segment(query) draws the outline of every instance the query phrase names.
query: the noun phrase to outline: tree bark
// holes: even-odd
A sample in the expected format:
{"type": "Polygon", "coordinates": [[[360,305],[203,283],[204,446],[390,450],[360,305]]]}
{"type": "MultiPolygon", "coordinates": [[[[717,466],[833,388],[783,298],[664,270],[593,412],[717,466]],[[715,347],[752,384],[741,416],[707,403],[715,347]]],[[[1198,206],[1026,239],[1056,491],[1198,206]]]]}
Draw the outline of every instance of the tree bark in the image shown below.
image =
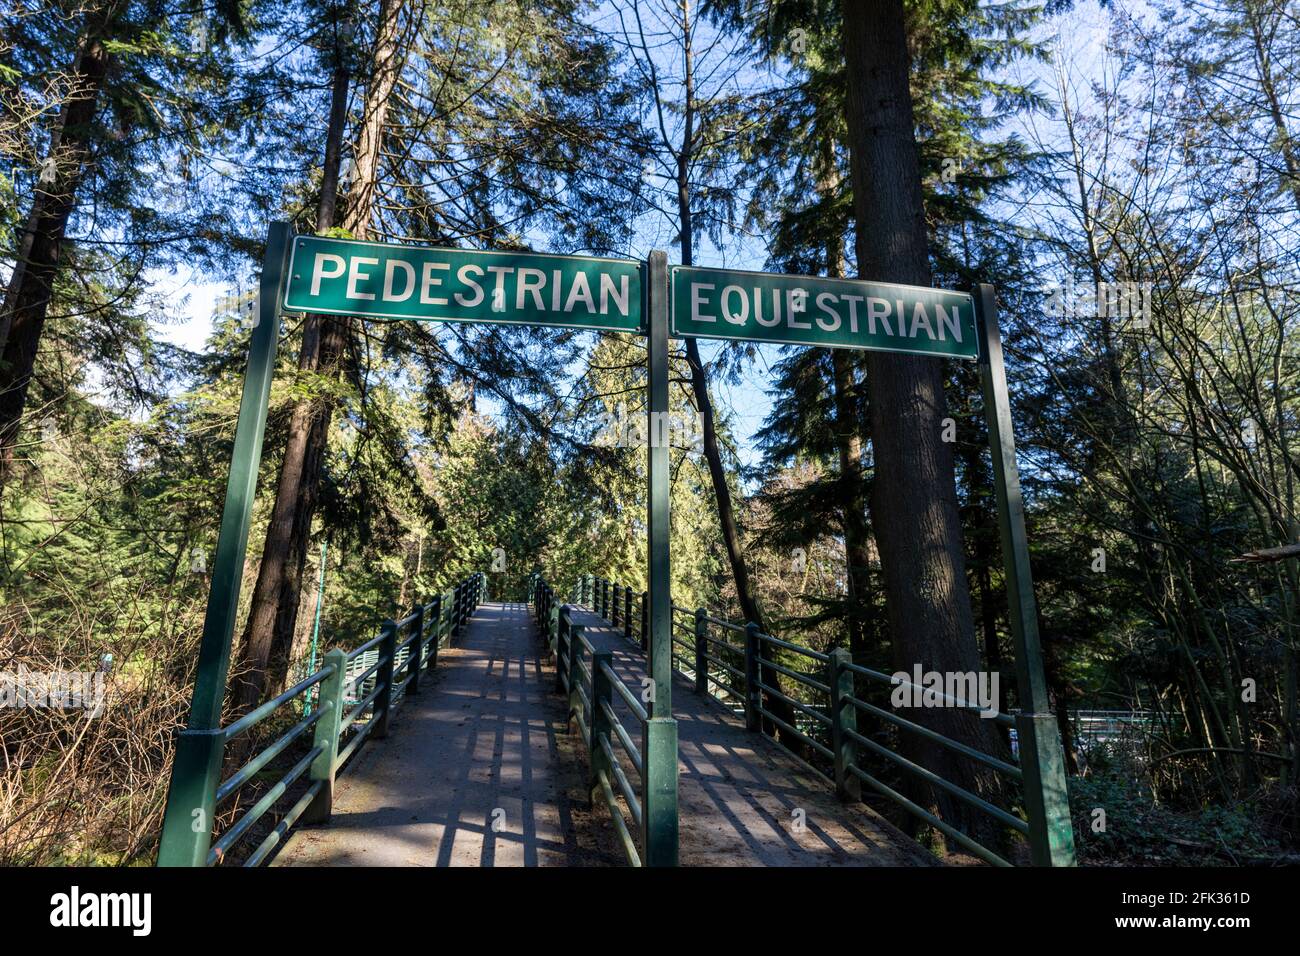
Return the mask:
{"type": "Polygon", "coordinates": [[[88,16],[86,33],[71,67],[71,91],[61,108],[59,120],[52,134],[46,162],[53,163],[54,181],[37,183],[29,215],[18,242],[15,264],[0,312],[0,489],[4,486],[12,472],[15,447],[38,350],[62,256],[66,228],[77,199],[91,155],[91,127],[112,57],[105,44],[122,5],[110,2],[88,16]]]}
{"type": "MultiPolygon", "coordinates": [[[[866,358],[876,479],[872,487],[871,510],[881,561],[895,666],[901,670],[978,672],[980,663],[965,572],[951,446],[941,441],[941,423],[945,416],[944,373],[940,359],[872,352],[866,358]]],[[[905,13],[901,0],[870,3],[845,2],[843,46],[847,70],[847,117],[857,231],[856,244],[859,273],[871,279],[925,286],[932,284],[923,198],[910,92],[905,13]]],[[[944,778],[977,793],[991,793],[997,784],[977,764],[915,734],[902,734],[902,746],[917,761],[944,778]]],[[[905,715],[916,722],[988,753],[999,752],[992,724],[950,707],[907,708],[905,715]]],[[[909,778],[909,791],[924,805],[938,804],[942,817],[982,842],[996,839],[997,829],[981,814],[944,793],[928,794],[929,788],[909,778]]]]}
{"type": "MultiPolygon", "coordinates": [[[[246,711],[284,686],[290,665],[312,523],[319,498],[320,478],[336,399],[328,393],[338,378],[351,333],[351,319],[313,315],[305,322],[299,374],[312,374],[327,394],[297,402],[293,409],[276,495],[243,641],[243,664],[236,692],[236,705],[246,711]]],[[[389,100],[402,64],[400,33],[404,0],[382,0],[361,127],[358,132],[353,188],[349,194],[344,225],[357,240],[368,237],[389,100]]],[[[321,197],[318,206],[317,232],[322,232],[334,226],[337,186],[350,77],[341,57],[335,68],[321,197]]]]}

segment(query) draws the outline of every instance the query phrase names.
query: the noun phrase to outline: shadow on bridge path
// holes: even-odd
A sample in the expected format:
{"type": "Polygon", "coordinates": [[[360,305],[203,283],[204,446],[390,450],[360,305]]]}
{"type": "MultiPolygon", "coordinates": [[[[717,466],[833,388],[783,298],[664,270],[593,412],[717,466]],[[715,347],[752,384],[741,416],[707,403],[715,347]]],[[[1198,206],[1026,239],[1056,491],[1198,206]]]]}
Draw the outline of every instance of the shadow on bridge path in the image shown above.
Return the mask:
{"type": "MultiPolygon", "coordinates": [[[[402,726],[385,740],[373,742],[339,780],[330,824],[298,830],[273,865],[574,866],[622,863],[603,802],[588,810],[583,789],[588,758],[577,732],[567,733],[564,700],[553,691],[553,675],[526,604],[483,603],[456,644],[439,652],[437,676],[394,717],[402,726]]],[[[715,702],[701,698],[679,677],[672,693],[679,734],[680,864],[690,866],[934,866],[935,859],[867,806],[841,804],[829,787],[766,737],[745,731],[743,722],[715,702]]],[[[574,611],[590,642],[613,651],[615,672],[635,691],[646,672],[642,652],[592,612],[574,611]]],[[[636,740],[640,727],[627,725],[636,740]]]]}

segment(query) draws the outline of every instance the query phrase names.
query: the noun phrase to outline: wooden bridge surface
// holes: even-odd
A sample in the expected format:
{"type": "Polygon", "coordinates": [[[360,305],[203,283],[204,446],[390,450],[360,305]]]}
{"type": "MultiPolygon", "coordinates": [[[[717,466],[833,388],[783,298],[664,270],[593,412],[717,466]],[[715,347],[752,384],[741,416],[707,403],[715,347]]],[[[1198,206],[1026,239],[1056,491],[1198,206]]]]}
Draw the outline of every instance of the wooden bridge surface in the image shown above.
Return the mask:
{"type": "MultiPolygon", "coordinates": [[[[389,738],[368,743],[337,783],[333,817],[328,825],[299,828],[276,858],[274,865],[572,866],[621,864],[622,858],[602,799],[586,807],[586,750],[574,728],[567,727],[565,702],[554,690],[554,673],[525,604],[483,603],[454,646],[440,651],[437,671],[396,714],[389,738]]],[[[933,866],[935,859],[867,806],[841,804],[824,782],[766,737],[745,731],[742,721],[677,678],[672,702],[679,733],[680,864],[690,866],[933,866]]],[[[614,671],[637,692],[646,666],[640,651],[594,614],[581,610],[575,619],[586,626],[589,641],[612,651],[614,671]]],[[[629,713],[626,725],[633,740],[639,740],[639,728],[629,713]]]]}

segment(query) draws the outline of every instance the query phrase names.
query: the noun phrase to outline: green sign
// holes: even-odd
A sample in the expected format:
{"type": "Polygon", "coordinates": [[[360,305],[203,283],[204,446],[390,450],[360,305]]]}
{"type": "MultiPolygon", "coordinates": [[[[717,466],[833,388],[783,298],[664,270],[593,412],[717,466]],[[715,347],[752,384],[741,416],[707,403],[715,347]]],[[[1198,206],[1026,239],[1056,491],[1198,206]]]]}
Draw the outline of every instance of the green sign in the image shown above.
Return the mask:
{"type": "Polygon", "coordinates": [[[979,357],[973,301],[969,294],[919,287],[862,281],[677,266],[671,270],[672,334],[681,337],[698,337],[902,352],[970,359],[979,357]]]}
{"type": "Polygon", "coordinates": [[[490,252],[375,243],[306,236],[294,238],[283,304],[284,310],[358,316],[389,320],[403,319],[543,325],[619,331],[638,331],[642,323],[641,263],[623,260],[516,252],[490,252]]]}

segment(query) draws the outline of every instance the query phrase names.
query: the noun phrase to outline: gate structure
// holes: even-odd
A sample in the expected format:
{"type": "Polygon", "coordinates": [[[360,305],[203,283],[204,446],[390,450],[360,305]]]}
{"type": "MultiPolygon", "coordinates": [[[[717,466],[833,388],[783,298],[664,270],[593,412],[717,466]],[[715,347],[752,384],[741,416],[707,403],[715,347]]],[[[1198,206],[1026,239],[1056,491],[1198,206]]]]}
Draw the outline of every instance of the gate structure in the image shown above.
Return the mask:
{"type": "MultiPolygon", "coordinates": [[[[309,771],[314,785],[255,855],[262,859],[297,816],[319,821],[328,818],[327,783],[353,748],[338,751],[338,727],[353,725],[363,706],[382,705],[369,722],[376,737],[385,733],[393,695],[418,688],[420,671],[435,661],[443,624],[430,640],[427,625],[448,611],[442,596],[398,622],[386,622],[379,637],[348,654],[334,652],[319,672],[226,728],[220,723],[282,311],[298,311],[376,319],[544,325],[645,334],[647,340],[648,590],[644,593],[642,640],[648,652],[654,704],[644,723],[646,779],[653,782],[655,846],[647,865],[677,865],[677,724],[672,716],[673,612],[670,593],[668,436],[656,426],[669,420],[669,335],[907,352],[979,360],[991,448],[1021,705],[1017,725],[1033,863],[1070,866],[1074,860],[1062,752],[1047,698],[993,286],[982,285],[972,294],[866,282],[668,266],[666,253],[653,250],[645,261],[381,244],[292,234],[289,224],[273,223],[268,235],[250,348],[189,718],[178,738],[161,838],[158,865],[201,865],[218,861],[225,845],[211,842],[216,806],[310,728],[318,741],[306,759],[252,808],[236,839],[284,793],[291,780],[309,771]],[[224,743],[317,684],[322,705],[224,783],[220,779],[224,743]],[[340,691],[356,655],[375,649],[375,691],[345,716],[340,691]],[[394,683],[394,670],[406,672],[405,681],[394,683]]],[[[474,575],[450,593],[455,628],[482,597],[482,575],[474,575]]]]}

